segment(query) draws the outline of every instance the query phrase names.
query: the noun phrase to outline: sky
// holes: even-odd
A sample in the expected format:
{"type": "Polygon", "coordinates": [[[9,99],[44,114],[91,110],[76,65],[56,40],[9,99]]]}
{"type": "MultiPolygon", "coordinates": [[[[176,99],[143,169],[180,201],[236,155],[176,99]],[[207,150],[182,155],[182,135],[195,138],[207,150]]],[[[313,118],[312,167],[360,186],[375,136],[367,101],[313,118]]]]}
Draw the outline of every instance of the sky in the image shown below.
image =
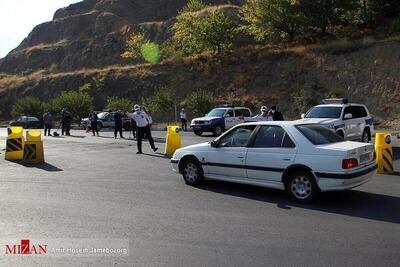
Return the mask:
{"type": "Polygon", "coordinates": [[[24,38],[28,36],[28,35],[35,26],[44,22],[52,20],[54,14],[57,9],[67,6],[72,3],[76,3],[82,0],[0,0],[0,58],[3,58],[9,52],[20,44],[24,38]]]}

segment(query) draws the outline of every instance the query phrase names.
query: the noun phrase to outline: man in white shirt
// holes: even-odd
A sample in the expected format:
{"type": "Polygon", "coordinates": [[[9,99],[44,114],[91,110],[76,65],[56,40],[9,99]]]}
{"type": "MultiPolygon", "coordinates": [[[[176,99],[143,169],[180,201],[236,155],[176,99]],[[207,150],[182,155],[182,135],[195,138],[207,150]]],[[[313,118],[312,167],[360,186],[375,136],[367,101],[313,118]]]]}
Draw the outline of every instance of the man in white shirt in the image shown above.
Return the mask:
{"type": "Polygon", "coordinates": [[[187,131],[187,114],[185,109],[183,107],[180,112],[180,120],[181,118],[182,129],[183,131],[187,131]]]}
{"type": "Polygon", "coordinates": [[[249,122],[262,121],[272,121],[273,119],[271,112],[266,106],[262,106],[260,110],[261,112],[261,113],[253,117],[247,118],[244,120],[249,122]]]}
{"type": "Polygon", "coordinates": [[[154,145],[154,141],[152,137],[149,125],[150,120],[146,112],[142,111],[139,105],[135,105],[134,108],[135,113],[131,113],[127,112],[126,115],[130,118],[131,118],[136,122],[137,130],[137,146],[138,150],[136,154],[143,154],[142,151],[142,140],[145,133],[147,137],[152,148],[155,153],[159,149],[154,145]]]}

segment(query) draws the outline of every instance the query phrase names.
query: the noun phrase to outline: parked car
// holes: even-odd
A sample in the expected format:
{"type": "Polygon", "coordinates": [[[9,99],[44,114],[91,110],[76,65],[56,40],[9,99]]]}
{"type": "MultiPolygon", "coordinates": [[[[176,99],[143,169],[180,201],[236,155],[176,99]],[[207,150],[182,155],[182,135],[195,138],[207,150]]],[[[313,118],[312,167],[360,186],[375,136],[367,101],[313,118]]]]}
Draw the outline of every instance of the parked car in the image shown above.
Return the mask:
{"type": "Polygon", "coordinates": [[[370,180],[376,168],[374,148],[372,144],[346,141],[339,135],[323,126],[316,124],[307,124],[297,121],[275,121],[271,122],[256,122],[241,124],[233,128],[220,137],[211,142],[189,146],[177,150],[171,160],[173,170],[181,174],[188,185],[198,185],[206,178],[273,188],[287,191],[290,196],[298,202],[311,202],[320,192],[350,189],[361,185],[370,180]]]}
{"type": "MultiPolygon", "coordinates": [[[[115,127],[114,116],[115,112],[101,112],[97,114],[98,116],[97,128],[99,131],[103,128],[113,128],[115,127]]],[[[131,128],[131,123],[129,118],[125,115],[124,115],[122,120],[124,130],[130,130],[131,128]]],[[[81,120],[81,126],[85,127],[90,126],[90,120],[89,118],[85,118],[81,120]]]]}
{"type": "Polygon", "coordinates": [[[191,127],[196,135],[200,136],[205,132],[211,132],[215,134],[213,135],[219,136],[225,131],[229,129],[234,126],[244,122],[244,118],[253,116],[249,108],[242,107],[224,106],[222,107],[214,108],[204,117],[196,118],[191,121],[191,127]]]}
{"type": "Polygon", "coordinates": [[[348,103],[347,99],[323,99],[323,104],[312,107],[309,111],[302,115],[302,123],[318,123],[331,129],[341,136],[346,140],[368,142],[371,140],[371,136],[373,132],[373,119],[365,105],[350,103],[348,103]]]}
{"type": "Polygon", "coordinates": [[[29,116],[20,116],[14,119],[15,120],[10,121],[9,125],[12,126],[20,126],[24,128],[24,129],[28,129],[32,128],[39,129],[43,128],[43,124],[38,118],[29,116]]]}

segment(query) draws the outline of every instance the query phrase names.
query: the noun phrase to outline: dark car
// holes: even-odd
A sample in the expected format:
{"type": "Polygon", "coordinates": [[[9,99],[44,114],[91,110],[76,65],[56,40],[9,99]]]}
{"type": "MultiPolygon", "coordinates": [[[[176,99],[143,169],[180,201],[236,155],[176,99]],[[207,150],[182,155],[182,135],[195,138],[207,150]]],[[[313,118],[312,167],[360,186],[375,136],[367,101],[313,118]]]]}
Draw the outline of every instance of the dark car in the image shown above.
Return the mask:
{"type": "MultiPolygon", "coordinates": [[[[114,116],[115,112],[101,112],[99,113],[98,114],[97,129],[100,130],[103,128],[111,128],[115,127],[114,116]]],[[[123,115],[122,121],[124,130],[130,130],[131,128],[131,123],[129,118],[125,115],[123,115]]],[[[81,120],[81,126],[85,127],[90,124],[90,120],[89,118],[85,118],[81,120]]]]}
{"type": "Polygon", "coordinates": [[[12,126],[20,126],[24,128],[25,129],[34,128],[39,129],[43,128],[43,124],[42,123],[39,119],[35,117],[25,116],[20,116],[10,122],[9,125],[12,126]]]}

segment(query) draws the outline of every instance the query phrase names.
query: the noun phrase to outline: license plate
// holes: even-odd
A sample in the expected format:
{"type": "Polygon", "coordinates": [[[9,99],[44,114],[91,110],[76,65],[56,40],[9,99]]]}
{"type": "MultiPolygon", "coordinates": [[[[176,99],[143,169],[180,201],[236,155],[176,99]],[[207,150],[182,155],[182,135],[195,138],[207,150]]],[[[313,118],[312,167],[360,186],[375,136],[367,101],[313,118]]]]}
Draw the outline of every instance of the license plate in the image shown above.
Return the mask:
{"type": "Polygon", "coordinates": [[[360,163],[362,163],[370,160],[370,153],[365,153],[367,154],[362,154],[360,157],[360,163]]]}

